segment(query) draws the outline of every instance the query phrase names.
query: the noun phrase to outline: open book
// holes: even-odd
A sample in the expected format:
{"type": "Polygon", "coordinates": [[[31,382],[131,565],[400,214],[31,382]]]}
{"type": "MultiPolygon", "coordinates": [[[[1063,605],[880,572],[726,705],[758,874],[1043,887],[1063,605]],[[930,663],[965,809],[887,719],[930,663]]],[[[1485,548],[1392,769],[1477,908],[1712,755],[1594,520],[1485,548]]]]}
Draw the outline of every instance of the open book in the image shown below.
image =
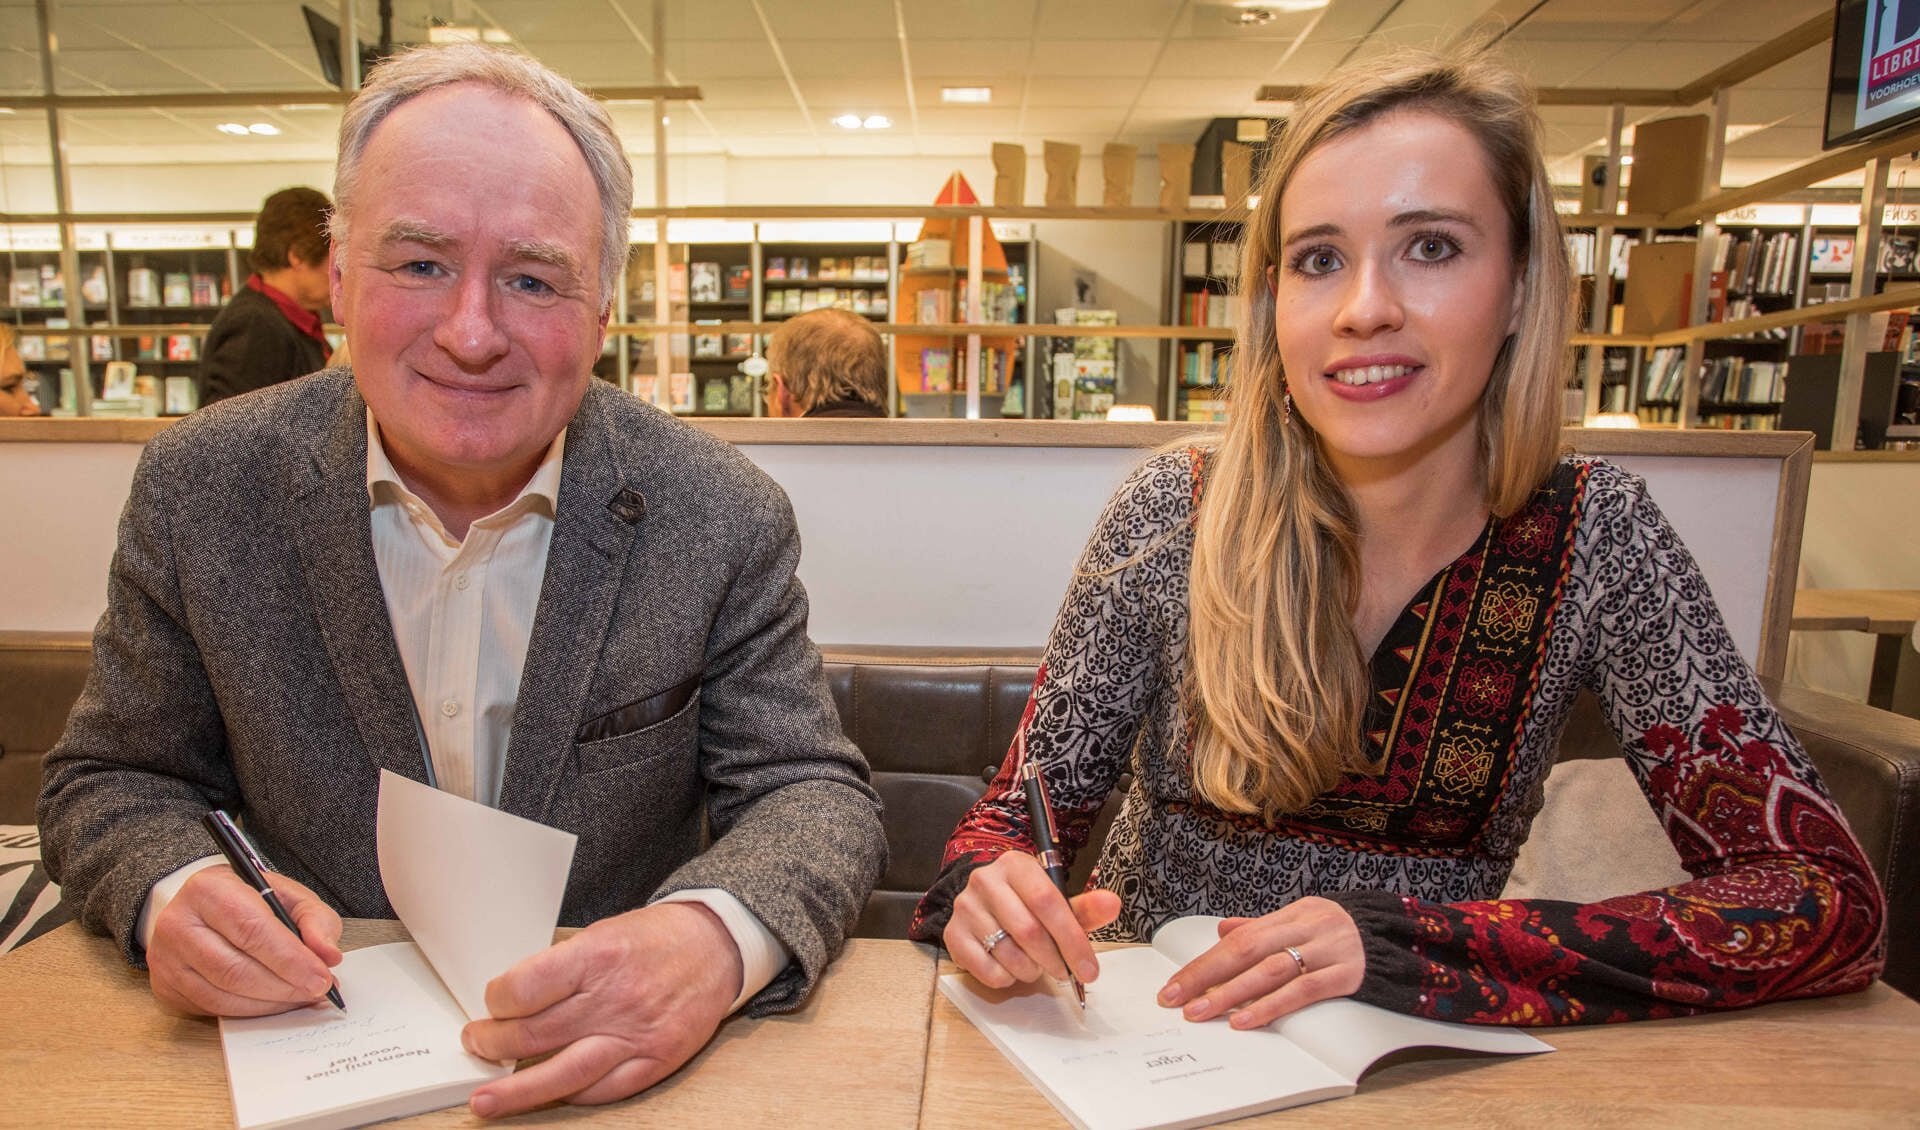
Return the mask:
{"type": "Polygon", "coordinates": [[[220,1031],[238,1128],[298,1127],[304,1130],[355,1126],[462,1104],[479,1085],[512,1072],[514,1064],[485,1061],[463,1051],[460,1032],[468,1020],[486,1017],[484,994],[487,981],[551,943],[577,837],[382,771],[377,822],[379,867],[389,900],[415,941],[352,950],[334,970],[346,1007],[343,1013],[327,1002],[266,1018],[221,1018],[220,1031]]]}
{"type": "Polygon", "coordinates": [[[1403,1048],[1433,1046],[1503,1054],[1552,1050],[1548,1045],[1512,1029],[1443,1023],[1394,1013],[1348,999],[1321,1001],[1259,1030],[1233,1030],[1223,1017],[1195,1024],[1155,1000],[1170,975],[1218,941],[1217,918],[1197,916],[1178,919],[1159,930],[1152,945],[1100,953],[1101,976],[1088,990],[1084,1013],[1069,992],[1048,982],[993,991],[964,973],[942,976],[940,990],[1080,1130],[1130,1130],[1199,1126],[1354,1093],[1363,1072],[1379,1057],[1403,1048]]]}

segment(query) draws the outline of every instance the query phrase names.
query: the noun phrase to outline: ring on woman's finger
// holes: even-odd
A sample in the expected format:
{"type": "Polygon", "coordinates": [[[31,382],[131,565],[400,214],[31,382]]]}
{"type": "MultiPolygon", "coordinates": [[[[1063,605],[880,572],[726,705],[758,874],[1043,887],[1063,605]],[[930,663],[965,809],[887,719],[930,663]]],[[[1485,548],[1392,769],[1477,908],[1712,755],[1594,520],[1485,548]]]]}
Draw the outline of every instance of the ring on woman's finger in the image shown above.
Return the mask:
{"type": "Polygon", "coordinates": [[[982,937],[979,942],[986,953],[991,954],[996,946],[1008,937],[1008,931],[1002,928],[982,937]]]}
{"type": "Polygon", "coordinates": [[[1287,946],[1284,951],[1295,961],[1298,968],[1298,975],[1305,975],[1308,971],[1308,966],[1300,950],[1294,946],[1287,946]]]}

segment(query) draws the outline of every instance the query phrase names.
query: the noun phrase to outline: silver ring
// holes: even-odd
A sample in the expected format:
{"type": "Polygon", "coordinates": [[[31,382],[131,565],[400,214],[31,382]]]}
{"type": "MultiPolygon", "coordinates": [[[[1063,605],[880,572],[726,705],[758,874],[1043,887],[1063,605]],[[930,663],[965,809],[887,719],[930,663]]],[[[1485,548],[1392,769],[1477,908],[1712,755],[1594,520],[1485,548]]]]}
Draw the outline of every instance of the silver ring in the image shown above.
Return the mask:
{"type": "Polygon", "coordinates": [[[1009,936],[1006,929],[996,929],[994,932],[981,938],[979,942],[986,953],[991,954],[995,947],[1009,936]]]}
{"type": "Polygon", "coordinates": [[[1294,946],[1286,946],[1285,951],[1296,963],[1298,967],[1298,975],[1304,975],[1308,972],[1308,968],[1303,956],[1298,948],[1294,946]]]}

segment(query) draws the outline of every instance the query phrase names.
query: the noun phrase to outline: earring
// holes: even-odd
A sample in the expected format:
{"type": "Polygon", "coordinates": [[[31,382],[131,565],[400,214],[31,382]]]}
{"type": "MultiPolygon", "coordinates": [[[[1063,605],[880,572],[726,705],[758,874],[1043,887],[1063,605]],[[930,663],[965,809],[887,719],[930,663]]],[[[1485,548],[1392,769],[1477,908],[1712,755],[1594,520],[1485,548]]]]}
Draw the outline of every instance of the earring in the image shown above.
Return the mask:
{"type": "Polygon", "coordinates": [[[1293,406],[1289,387],[1283,379],[1283,426],[1290,423],[1293,412],[1293,406]]]}

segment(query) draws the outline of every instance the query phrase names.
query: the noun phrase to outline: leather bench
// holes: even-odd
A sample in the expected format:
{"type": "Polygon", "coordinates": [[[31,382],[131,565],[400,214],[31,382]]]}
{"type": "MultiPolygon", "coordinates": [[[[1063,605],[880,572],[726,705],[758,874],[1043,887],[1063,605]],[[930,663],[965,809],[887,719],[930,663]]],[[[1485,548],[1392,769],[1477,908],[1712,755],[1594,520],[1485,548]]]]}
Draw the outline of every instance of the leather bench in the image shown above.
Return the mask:
{"type": "MultiPolygon", "coordinates": [[[[1035,674],[1038,656],[1032,650],[830,646],[823,649],[829,681],[846,731],[872,763],[876,787],[885,801],[890,864],[856,927],[857,936],[902,937],[915,901],[937,873],[944,843],[962,813],[981,793],[1005,756],[1035,674]]],[[[1821,770],[1888,892],[1889,951],[1886,982],[1920,998],[1920,722],[1820,693],[1768,681],[1769,691],[1821,770]]],[[[42,758],[57,738],[90,664],[90,640],[85,634],[0,632],[0,824],[32,824],[42,758]]],[[[1560,750],[1560,761],[1618,757],[1618,748],[1590,698],[1574,713],[1560,750]]],[[[1574,821],[1587,855],[1607,856],[1593,841],[1613,822],[1574,821]]],[[[1551,780],[1548,806],[1536,823],[1536,840],[1555,815],[1551,780]]],[[[1095,853],[1089,849],[1076,861],[1075,883],[1083,881],[1095,853]]],[[[1115,793],[1094,833],[1096,846],[1118,803],[1115,793]]],[[[1649,823],[1653,819],[1642,803],[1636,816],[1649,823]]]]}

